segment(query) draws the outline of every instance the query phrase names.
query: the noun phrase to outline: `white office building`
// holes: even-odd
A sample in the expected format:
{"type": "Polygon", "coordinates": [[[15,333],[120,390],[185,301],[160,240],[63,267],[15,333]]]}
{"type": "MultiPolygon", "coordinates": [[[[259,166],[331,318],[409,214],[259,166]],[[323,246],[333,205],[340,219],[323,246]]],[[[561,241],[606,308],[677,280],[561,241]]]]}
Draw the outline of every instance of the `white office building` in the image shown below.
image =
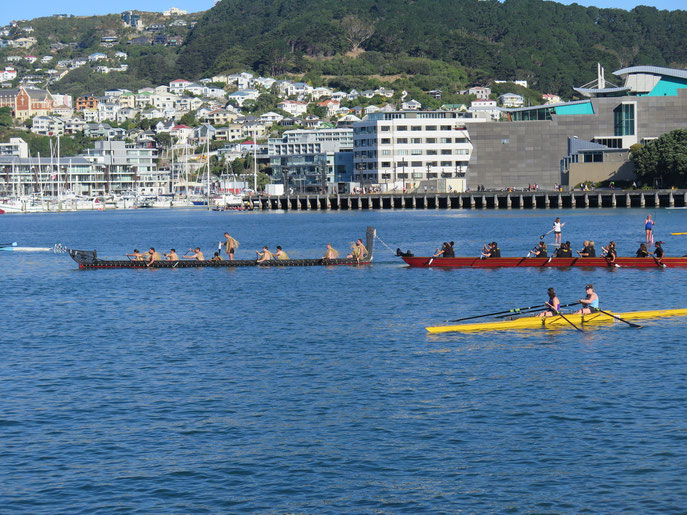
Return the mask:
{"type": "Polygon", "coordinates": [[[464,118],[460,112],[424,111],[415,112],[397,111],[372,113],[353,125],[354,135],[354,179],[364,186],[380,186],[383,191],[417,188],[421,182],[442,180],[457,192],[465,188],[465,177],[472,150],[464,118]]]}

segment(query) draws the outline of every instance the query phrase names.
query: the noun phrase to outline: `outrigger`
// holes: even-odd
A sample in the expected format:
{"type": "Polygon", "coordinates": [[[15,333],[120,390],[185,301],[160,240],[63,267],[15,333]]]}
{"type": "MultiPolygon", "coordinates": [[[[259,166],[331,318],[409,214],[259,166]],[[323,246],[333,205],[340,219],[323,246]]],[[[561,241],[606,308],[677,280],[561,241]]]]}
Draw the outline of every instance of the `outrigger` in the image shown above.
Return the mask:
{"type": "Polygon", "coordinates": [[[374,228],[368,226],[366,232],[366,248],[368,252],[367,256],[359,261],[354,258],[346,258],[326,259],[322,258],[304,259],[270,260],[258,263],[254,260],[232,260],[212,261],[180,260],[170,261],[166,260],[156,261],[148,267],[146,261],[136,260],[103,260],[98,258],[95,250],[91,251],[70,249],[66,249],[70,256],[79,264],[80,269],[127,268],[192,268],[207,267],[212,268],[235,267],[300,267],[307,266],[368,265],[372,264],[374,244],[376,233],[374,228]]]}

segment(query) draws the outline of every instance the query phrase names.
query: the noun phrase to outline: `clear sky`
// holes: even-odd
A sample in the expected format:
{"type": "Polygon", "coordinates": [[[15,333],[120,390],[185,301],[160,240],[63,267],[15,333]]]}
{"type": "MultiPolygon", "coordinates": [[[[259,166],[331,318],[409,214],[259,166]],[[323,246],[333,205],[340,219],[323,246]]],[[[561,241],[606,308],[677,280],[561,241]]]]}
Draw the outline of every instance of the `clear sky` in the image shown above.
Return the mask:
{"type": "MultiPolygon", "coordinates": [[[[214,0],[124,0],[116,2],[103,2],[87,0],[0,0],[0,25],[6,25],[10,20],[30,19],[60,13],[87,16],[87,15],[117,13],[128,10],[155,11],[162,11],[174,6],[192,12],[206,10],[214,5],[214,0]]],[[[625,9],[631,9],[637,5],[650,5],[660,9],[674,10],[687,8],[686,0],[646,0],[642,1],[628,0],[584,0],[575,2],[582,5],[594,5],[600,7],[609,7],[625,9]]],[[[571,4],[571,1],[564,0],[559,3],[571,4]]]]}

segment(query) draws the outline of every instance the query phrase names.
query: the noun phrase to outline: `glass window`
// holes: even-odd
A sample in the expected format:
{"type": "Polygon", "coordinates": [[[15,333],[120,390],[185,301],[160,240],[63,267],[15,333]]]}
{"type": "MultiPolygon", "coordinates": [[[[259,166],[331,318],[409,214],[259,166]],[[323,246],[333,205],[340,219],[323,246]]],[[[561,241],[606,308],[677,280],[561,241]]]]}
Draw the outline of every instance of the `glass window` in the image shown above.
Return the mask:
{"type": "Polygon", "coordinates": [[[411,143],[414,144],[422,144],[422,138],[411,138],[411,143]]]}
{"type": "Polygon", "coordinates": [[[406,144],[408,143],[408,139],[406,138],[397,138],[397,143],[400,144],[406,144]]]}
{"type": "Polygon", "coordinates": [[[435,131],[437,130],[437,126],[433,125],[429,125],[424,128],[428,131],[435,131]]]}
{"type": "Polygon", "coordinates": [[[421,161],[412,161],[411,163],[411,167],[422,167],[422,165],[423,165],[421,161]]]}
{"type": "Polygon", "coordinates": [[[411,129],[413,131],[420,131],[422,130],[422,126],[412,126],[411,129]]]}
{"type": "Polygon", "coordinates": [[[391,139],[387,138],[382,138],[381,140],[381,144],[391,144],[391,139]]]}
{"type": "Polygon", "coordinates": [[[381,131],[386,132],[391,130],[391,127],[389,126],[381,126],[381,131]]]}
{"type": "Polygon", "coordinates": [[[452,141],[452,138],[439,138],[439,142],[444,144],[453,142],[452,141]]]}
{"type": "Polygon", "coordinates": [[[422,149],[412,149],[411,151],[411,155],[422,155],[423,152],[422,149]]]}
{"type": "Polygon", "coordinates": [[[441,151],[441,155],[450,155],[452,154],[452,150],[450,149],[442,149],[441,151]]]}
{"type": "Polygon", "coordinates": [[[443,131],[450,130],[453,128],[449,125],[442,125],[440,128],[443,131]]]}
{"type": "Polygon", "coordinates": [[[404,126],[397,126],[396,129],[398,131],[407,131],[407,126],[403,125],[404,126]]]}
{"type": "Polygon", "coordinates": [[[435,144],[437,142],[436,138],[426,138],[426,143],[429,144],[435,144]]]}
{"type": "Polygon", "coordinates": [[[426,153],[428,155],[437,155],[437,151],[435,150],[427,150],[426,153]]]}

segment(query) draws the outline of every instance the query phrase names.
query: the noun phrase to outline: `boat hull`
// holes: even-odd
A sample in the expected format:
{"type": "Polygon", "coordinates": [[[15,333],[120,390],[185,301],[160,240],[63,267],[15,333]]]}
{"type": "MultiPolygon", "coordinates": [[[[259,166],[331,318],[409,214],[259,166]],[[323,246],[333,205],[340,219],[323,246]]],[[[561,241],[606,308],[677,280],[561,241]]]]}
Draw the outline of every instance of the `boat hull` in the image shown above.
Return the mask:
{"type": "MultiPolygon", "coordinates": [[[[515,330],[540,329],[551,329],[572,328],[571,322],[576,325],[597,325],[607,323],[613,323],[616,319],[603,313],[599,312],[585,315],[577,314],[565,314],[565,320],[562,316],[542,317],[524,317],[511,320],[504,320],[464,324],[425,327],[428,332],[434,334],[452,332],[506,331],[515,330]]],[[[657,318],[679,316],[687,316],[687,309],[671,309],[667,310],[654,310],[617,313],[611,313],[625,320],[643,320],[657,318]]]]}
{"type": "MultiPolygon", "coordinates": [[[[609,264],[603,257],[587,258],[541,258],[507,257],[482,259],[475,257],[436,258],[429,257],[401,256],[404,261],[411,267],[416,268],[558,268],[581,267],[615,268],[614,264],[609,264]]],[[[615,262],[621,268],[665,268],[652,257],[643,258],[627,257],[618,257],[615,262]]],[[[665,257],[662,261],[666,268],[681,267],[687,267],[687,257],[665,257]]]]}
{"type": "Polygon", "coordinates": [[[316,266],[365,266],[371,264],[374,248],[374,241],[376,234],[374,227],[368,227],[366,233],[366,246],[368,253],[366,259],[358,261],[352,258],[323,259],[325,258],[303,259],[271,260],[258,263],[256,260],[244,260],[198,261],[190,259],[184,259],[176,261],[158,261],[148,266],[145,261],[127,260],[102,260],[97,257],[97,252],[73,249],[66,249],[67,253],[78,263],[80,269],[136,268],[141,269],[152,268],[156,269],[167,268],[230,268],[245,267],[278,268],[316,266]]]}

